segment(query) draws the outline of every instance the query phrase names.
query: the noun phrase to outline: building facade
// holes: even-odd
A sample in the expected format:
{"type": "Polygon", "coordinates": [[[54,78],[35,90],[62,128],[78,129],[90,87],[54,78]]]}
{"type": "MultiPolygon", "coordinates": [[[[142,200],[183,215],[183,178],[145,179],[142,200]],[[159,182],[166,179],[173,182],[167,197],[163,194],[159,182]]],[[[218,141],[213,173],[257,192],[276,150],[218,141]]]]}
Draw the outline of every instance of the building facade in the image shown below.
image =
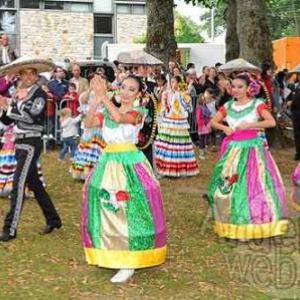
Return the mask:
{"type": "Polygon", "coordinates": [[[133,0],[129,1],[113,0],[0,0],[0,34],[8,34],[12,43],[19,51],[21,55],[34,56],[38,55],[55,59],[68,58],[75,59],[98,58],[104,57],[102,50],[102,45],[108,43],[129,43],[133,42],[134,38],[145,34],[147,25],[146,8],[146,0],[133,0]]]}

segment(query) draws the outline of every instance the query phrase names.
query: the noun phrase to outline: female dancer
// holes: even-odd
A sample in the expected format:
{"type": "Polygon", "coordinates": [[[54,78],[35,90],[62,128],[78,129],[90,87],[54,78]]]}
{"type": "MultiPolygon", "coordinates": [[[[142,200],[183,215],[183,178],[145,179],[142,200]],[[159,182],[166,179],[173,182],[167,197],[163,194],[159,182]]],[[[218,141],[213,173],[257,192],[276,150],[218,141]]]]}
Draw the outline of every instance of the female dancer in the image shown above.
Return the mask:
{"type": "Polygon", "coordinates": [[[190,97],[183,93],[179,92],[179,85],[181,81],[180,77],[176,76],[171,78],[171,88],[163,93],[162,98],[162,119],[158,130],[158,134],[155,143],[155,150],[157,171],[160,176],[180,177],[183,176],[193,176],[199,173],[196,160],[192,141],[188,130],[190,126],[187,119],[188,115],[190,97]]]}
{"type": "Polygon", "coordinates": [[[96,96],[92,102],[85,121],[85,127],[91,127],[98,126],[102,127],[103,137],[107,143],[99,162],[87,178],[83,191],[82,236],[87,263],[105,268],[120,269],[118,273],[111,278],[111,282],[126,282],[133,274],[135,269],[155,266],[164,262],[166,257],[166,241],[165,220],[160,186],[154,175],[150,164],[143,153],[137,149],[135,145],[138,140],[138,135],[143,125],[146,114],[142,108],[134,106],[134,102],[139,103],[136,99],[141,95],[143,84],[137,76],[129,76],[123,80],[120,91],[121,105],[118,109],[109,99],[104,81],[97,75],[91,83],[96,96]],[[102,113],[96,113],[102,103],[106,107],[102,113]]]}
{"type": "Polygon", "coordinates": [[[224,139],[221,149],[221,158],[215,167],[211,182],[209,187],[208,198],[212,208],[215,221],[214,229],[219,236],[244,241],[249,239],[266,238],[284,234],[287,230],[287,210],[284,186],[278,169],[269,151],[264,147],[262,139],[258,137],[258,129],[275,127],[275,122],[266,105],[259,99],[254,99],[252,91],[256,89],[256,82],[252,80],[248,74],[242,73],[233,80],[232,91],[236,101],[231,100],[224,105],[210,123],[216,129],[221,130],[228,136],[224,139]],[[222,124],[223,119],[227,122],[228,126],[222,124]]]}

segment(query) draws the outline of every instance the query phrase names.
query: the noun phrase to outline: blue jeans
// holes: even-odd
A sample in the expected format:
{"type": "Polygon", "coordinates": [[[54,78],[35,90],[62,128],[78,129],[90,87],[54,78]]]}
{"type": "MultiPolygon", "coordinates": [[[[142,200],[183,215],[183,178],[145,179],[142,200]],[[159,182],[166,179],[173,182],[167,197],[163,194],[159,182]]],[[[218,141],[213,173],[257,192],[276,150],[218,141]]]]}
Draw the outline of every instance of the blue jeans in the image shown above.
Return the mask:
{"type": "Polygon", "coordinates": [[[68,153],[69,147],[71,151],[70,154],[70,158],[73,158],[77,147],[77,141],[75,137],[73,136],[71,137],[63,138],[63,146],[62,150],[61,150],[59,155],[59,159],[63,160],[65,156],[68,153]]]}

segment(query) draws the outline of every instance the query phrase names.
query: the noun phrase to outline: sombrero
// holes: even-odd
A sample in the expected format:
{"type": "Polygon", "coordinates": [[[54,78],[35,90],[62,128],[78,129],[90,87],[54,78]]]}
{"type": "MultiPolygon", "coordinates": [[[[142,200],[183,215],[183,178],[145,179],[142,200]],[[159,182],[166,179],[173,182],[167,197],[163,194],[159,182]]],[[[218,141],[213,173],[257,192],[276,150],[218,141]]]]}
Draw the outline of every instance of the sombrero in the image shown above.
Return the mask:
{"type": "Polygon", "coordinates": [[[260,68],[241,58],[239,58],[227,62],[221,66],[219,67],[219,71],[226,73],[237,72],[245,72],[245,71],[255,74],[262,72],[260,68]]]}
{"type": "Polygon", "coordinates": [[[36,58],[25,57],[21,57],[8,64],[1,67],[0,68],[0,75],[11,74],[19,74],[21,70],[28,69],[36,69],[38,73],[52,71],[55,66],[55,65],[52,61],[48,59],[36,58]]]}
{"type": "Polygon", "coordinates": [[[292,70],[287,73],[291,74],[300,74],[300,64],[296,66],[292,69],[292,70]]]}

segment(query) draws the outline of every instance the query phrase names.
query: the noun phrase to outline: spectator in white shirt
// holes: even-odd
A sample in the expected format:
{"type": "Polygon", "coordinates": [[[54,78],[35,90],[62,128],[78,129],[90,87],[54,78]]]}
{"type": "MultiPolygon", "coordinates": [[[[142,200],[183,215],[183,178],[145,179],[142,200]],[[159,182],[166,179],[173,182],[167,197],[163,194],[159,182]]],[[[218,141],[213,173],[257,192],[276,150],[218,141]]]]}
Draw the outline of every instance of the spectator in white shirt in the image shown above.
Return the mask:
{"type": "Polygon", "coordinates": [[[18,55],[16,50],[10,45],[8,36],[4,34],[4,35],[1,36],[1,40],[0,57],[0,65],[3,65],[11,63],[13,61],[18,58],[18,55]]]}
{"type": "Polygon", "coordinates": [[[81,115],[76,116],[78,117],[72,118],[72,113],[70,109],[68,108],[63,108],[60,112],[60,122],[62,130],[62,135],[63,147],[60,152],[59,156],[58,161],[63,161],[64,157],[68,152],[70,147],[70,159],[72,160],[74,156],[77,146],[78,128],[78,124],[81,120],[81,115]]]}

